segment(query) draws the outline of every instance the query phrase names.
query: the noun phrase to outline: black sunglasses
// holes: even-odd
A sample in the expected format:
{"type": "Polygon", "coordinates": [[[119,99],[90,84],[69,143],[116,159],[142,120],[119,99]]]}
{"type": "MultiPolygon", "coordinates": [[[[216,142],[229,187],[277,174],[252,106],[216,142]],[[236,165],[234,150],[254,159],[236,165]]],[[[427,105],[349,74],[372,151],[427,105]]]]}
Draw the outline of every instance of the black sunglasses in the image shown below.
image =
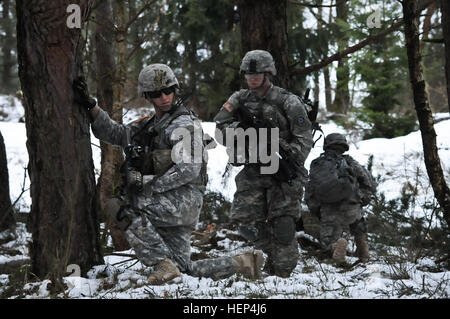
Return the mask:
{"type": "Polygon", "coordinates": [[[154,99],[156,98],[160,98],[163,92],[166,95],[170,95],[170,94],[175,92],[175,86],[171,86],[171,87],[160,89],[162,90],[156,91],[150,91],[144,92],[145,99],[146,98],[150,98],[154,99]]]}

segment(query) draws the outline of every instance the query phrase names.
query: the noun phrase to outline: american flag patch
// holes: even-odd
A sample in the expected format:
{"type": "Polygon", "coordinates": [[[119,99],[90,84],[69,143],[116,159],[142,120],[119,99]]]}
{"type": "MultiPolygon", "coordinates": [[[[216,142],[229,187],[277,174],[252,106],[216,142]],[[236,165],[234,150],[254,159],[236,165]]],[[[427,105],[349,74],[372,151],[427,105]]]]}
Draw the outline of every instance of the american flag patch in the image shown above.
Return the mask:
{"type": "Polygon", "coordinates": [[[227,112],[232,113],[233,109],[233,105],[229,102],[226,102],[223,106],[223,107],[227,112]]]}

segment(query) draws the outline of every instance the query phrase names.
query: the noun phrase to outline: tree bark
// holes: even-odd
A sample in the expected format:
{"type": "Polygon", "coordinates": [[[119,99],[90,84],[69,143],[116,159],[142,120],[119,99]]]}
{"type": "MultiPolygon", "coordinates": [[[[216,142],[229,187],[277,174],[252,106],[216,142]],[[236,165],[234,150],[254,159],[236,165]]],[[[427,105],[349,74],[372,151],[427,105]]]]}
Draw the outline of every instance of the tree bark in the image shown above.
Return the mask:
{"type": "Polygon", "coordinates": [[[287,0],[239,0],[239,9],[241,25],[241,38],[243,55],[248,51],[257,49],[266,50],[270,52],[274,58],[277,70],[277,75],[274,82],[282,87],[290,89],[290,78],[288,64],[287,18],[286,14],[287,0]]]}
{"type": "Polygon", "coordinates": [[[447,91],[448,101],[449,113],[450,111],[450,36],[449,38],[450,30],[450,4],[448,0],[441,0],[442,20],[442,24],[443,32],[444,36],[445,50],[445,71],[447,83],[447,91]]]}
{"type": "MultiPolygon", "coordinates": [[[[109,115],[113,119],[118,122],[122,122],[122,107],[118,104],[114,104],[114,75],[115,65],[113,48],[114,36],[114,27],[112,3],[111,0],[102,0],[96,8],[96,17],[99,22],[97,25],[95,33],[96,58],[97,62],[97,81],[98,103],[109,115]]],[[[116,194],[121,183],[120,167],[123,161],[122,151],[118,147],[112,146],[101,141],[101,172],[97,186],[98,196],[97,200],[99,209],[107,227],[110,231],[113,243],[116,250],[126,250],[130,248],[128,241],[126,240],[125,233],[118,228],[110,216],[105,210],[107,200],[111,198],[116,194]]]]}
{"type": "Polygon", "coordinates": [[[10,7],[11,1],[9,0],[3,0],[2,25],[4,33],[5,33],[4,38],[2,50],[2,67],[1,84],[0,91],[6,94],[10,94],[14,92],[13,83],[12,79],[13,77],[12,69],[15,64],[13,60],[12,52],[15,44],[15,40],[13,32],[13,23],[10,18],[11,6],[10,7]]]}
{"type": "MultiPolygon", "coordinates": [[[[65,273],[69,264],[77,264],[83,274],[94,265],[103,263],[99,245],[99,232],[94,200],[95,196],[95,187],[88,114],[74,100],[72,84],[81,68],[80,57],[77,53],[80,42],[80,29],[67,27],[69,15],[66,11],[71,0],[16,0],[17,18],[17,35],[19,66],[19,75],[24,95],[24,101],[29,159],[28,169],[31,182],[31,196],[32,202],[31,215],[32,239],[31,250],[32,270],[35,275],[42,279],[49,276],[55,284],[61,283],[60,279],[65,273]]],[[[78,0],[81,11],[81,22],[85,21],[90,3],[88,0],[78,0]]]]}
{"type": "MultiPolygon", "coordinates": [[[[325,96],[326,110],[328,111],[332,104],[332,88],[331,81],[330,76],[331,78],[330,71],[330,67],[328,66],[324,68],[324,74],[325,92],[325,96]]],[[[329,12],[328,20],[328,24],[331,25],[333,16],[332,11],[331,9],[329,12]]],[[[324,56],[328,56],[329,49],[328,45],[327,45],[324,56]]],[[[320,20],[320,25],[322,28],[322,23],[320,20]]]]}
{"type": "Polygon", "coordinates": [[[425,164],[432,188],[434,192],[434,195],[442,209],[446,222],[450,227],[450,190],[446,183],[438,153],[432,112],[430,107],[421,63],[422,59],[419,35],[419,15],[415,15],[418,4],[418,0],[404,0],[402,4],[405,24],[405,34],[410,80],[412,85],[415,107],[419,122],[424,153],[425,164]]]}
{"type": "Polygon", "coordinates": [[[11,228],[15,223],[12,206],[10,198],[9,181],[7,162],[6,151],[3,137],[0,131],[0,232],[11,228]]]}
{"type": "MultiPolygon", "coordinates": [[[[331,107],[330,110],[331,111],[345,114],[349,107],[350,100],[349,85],[350,72],[348,63],[345,58],[341,58],[338,63],[338,67],[336,72],[337,80],[336,88],[335,93],[335,98],[331,107]]],[[[347,1],[342,1],[337,4],[337,19],[343,22],[347,22],[348,18],[348,6],[347,1]]],[[[348,43],[349,39],[346,31],[340,30],[338,32],[338,51],[341,51],[348,47],[348,43]]]]}

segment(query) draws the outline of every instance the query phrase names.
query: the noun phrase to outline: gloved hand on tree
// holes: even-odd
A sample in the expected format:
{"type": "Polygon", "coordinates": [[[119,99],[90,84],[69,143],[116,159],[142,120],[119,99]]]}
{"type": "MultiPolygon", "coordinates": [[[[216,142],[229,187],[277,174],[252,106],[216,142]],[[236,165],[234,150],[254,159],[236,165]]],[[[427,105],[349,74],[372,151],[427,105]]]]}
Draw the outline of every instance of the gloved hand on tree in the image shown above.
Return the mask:
{"type": "Polygon", "coordinates": [[[75,101],[82,106],[88,111],[89,111],[97,105],[97,103],[95,99],[90,96],[88,90],[87,85],[83,77],[81,76],[74,80],[73,85],[75,101]]]}

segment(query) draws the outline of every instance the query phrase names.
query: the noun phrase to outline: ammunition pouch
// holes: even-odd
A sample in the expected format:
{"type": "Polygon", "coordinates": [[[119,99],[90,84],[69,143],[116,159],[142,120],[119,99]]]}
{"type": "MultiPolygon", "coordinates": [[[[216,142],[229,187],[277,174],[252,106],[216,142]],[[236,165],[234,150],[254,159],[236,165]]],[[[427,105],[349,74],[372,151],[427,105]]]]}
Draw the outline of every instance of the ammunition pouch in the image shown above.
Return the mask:
{"type": "Polygon", "coordinates": [[[154,150],[152,153],[151,151],[152,157],[151,161],[153,165],[153,174],[159,176],[163,175],[168,170],[172,167],[174,163],[173,162],[171,157],[172,149],[163,149],[159,150],[154,150]]]}

